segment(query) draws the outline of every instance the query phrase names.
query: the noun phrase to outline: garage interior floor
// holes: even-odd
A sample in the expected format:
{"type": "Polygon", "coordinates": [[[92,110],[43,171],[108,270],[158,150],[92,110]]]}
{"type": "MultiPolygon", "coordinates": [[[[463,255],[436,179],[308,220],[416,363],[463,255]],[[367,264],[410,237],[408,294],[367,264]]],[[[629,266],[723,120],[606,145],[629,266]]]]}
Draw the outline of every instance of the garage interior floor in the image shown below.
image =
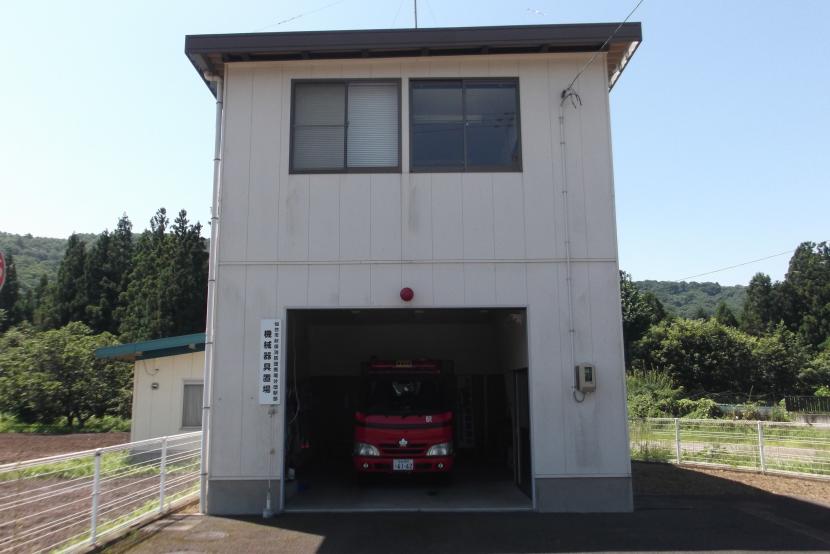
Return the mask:
{"type": "Polygon", "coordinates": [[[343,471],[332,471],[330,467],[313,471],[305,478],[286,483],[286,512],[434,511],[438,512],[455,511],[530,511],[532,507],[531,499],[518,488],[503,471],[492,468],[457,467],[451,482],[445,483],[422,476],[379,475],[365,483],[359,483],[351,472],[351,467],[343,471]]]}

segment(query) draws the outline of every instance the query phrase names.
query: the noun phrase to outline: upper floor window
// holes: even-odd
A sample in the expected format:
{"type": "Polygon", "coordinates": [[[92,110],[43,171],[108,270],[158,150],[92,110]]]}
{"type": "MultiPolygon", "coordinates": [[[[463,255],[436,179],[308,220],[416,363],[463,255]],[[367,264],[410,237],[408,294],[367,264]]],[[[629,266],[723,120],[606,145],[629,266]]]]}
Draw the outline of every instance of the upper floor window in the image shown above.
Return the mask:
{"type": "Polygon", "coordinates": [[[455,80],[411,80],[410,135],[411,168],[412,172],[463,171],[521,171],[521,150],[519,124],[518,79],[459,79],[455,80]]]}
{"type": "Polygon", "coordinates": [[[291,173],[333,173],[384,171],[400,172],[400,81],[347,80],[343,81],[320,80],[316,81],[295,81],[292,100],[291,173]]]}

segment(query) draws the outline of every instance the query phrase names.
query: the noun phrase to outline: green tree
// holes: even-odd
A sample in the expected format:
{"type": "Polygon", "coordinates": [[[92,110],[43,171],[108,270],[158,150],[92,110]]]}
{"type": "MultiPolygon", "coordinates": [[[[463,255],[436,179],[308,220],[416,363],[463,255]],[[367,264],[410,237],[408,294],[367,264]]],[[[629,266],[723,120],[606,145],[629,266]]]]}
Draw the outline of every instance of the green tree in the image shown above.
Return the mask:
{"type": "Polygon", "coordinates": [[[54,306],[58,325],[66,325],[71,321],[86,321],[86,308],[89,302],[87,295],[87,287],[85,276],[87,265],[87,255],[85,242],[73,233],[68,239],[65,254],[60,266],[53,295],[54,306]]]}
{"type": "Polygon", "coordinates": [[[169,222],[165,208],[160,208],[150,222],[150,230],[144,232],[136,243],[132,269],[129,275],[126,291],[121,295],[121,308],[118,313],[121,320],[120,331],[123,340],[134,341],[203,331],[206,305],[207,253],[199,224],[190,225],[184,210],[180,212],[171,229],[172,233],[167,233],[169,222]]]}
{"type": "Polygon", "coordinates": [[[760,335],[767,331],[770,325],[777,323],[780,319],[781,313],[771,279],[768,275],[761,273],[756,273],[752,278],[748,287],[741,320],[741,329],[754,335],[760,335]]]}
{"type": "Polygon", "coordinates": [[[727,392],[738,393],[747,392],[760,380],[757,374],[757,367],[753,355],[753,338],[733,328],[720,324],[715,319],[699,320],[676,319],[671,321],[665,321],[649,329],[643,337],[634,345],[635,355],[632,365],[636,368],[663,371],[670,375],[674,383],[689,391],[727,392]]]}
{"type": "Polygon", "coordinates": [[[6,254],[5,283],[2,289],[0,289],[0,309],[4,310],[5,316],[4,321],[0,321],[0,332],[17,323],[22,319],[21,315],[20,296],[20,287],[17,276],[17,270],[13,255],[6,254]]]}
{"type": "Polygon", "coordinates": [[[735,328],[739,328],[738,320],[732,311],[724,301],[718,304],[714,318],[723,325],[735,328]]]}
{"type": "Polygon", "coordinates": [[[793,394],[798,387],[800,375],[810,360],[810,352],[798,334],[787,329],[783,323],[779,323],[770,334],[759,338],[754,342],[753,353],[757,366],[757,374],[760,380],[759,389],[772,394],[773,398],[781,398],[788,394],[793,394]]]}
{"type": "Polygon", "coordinates": [[[791,258],[785,280],[786,286],[783,290],[790,313],[787,322],[790,328],[797,331],[810,345],[817,346],[830,336],[830,245],[826,242],[817,243],[803,242],[796,250],[791,258]]]}
{"type": "Polygon", "coordinates": [[[18,326],[0,337],[0,412],[12,414],[23,422],[53,423],[62,416],[69,426],[82,427],[91,416],[122,415],[129,410],[131,368],[129,364],[95,358],[93,350],[116,342],[113,336],[107,333],[96,335],[84,323],[74,322],[62,328],[45,331],[37,331],[29,325],[18,326]]]}
{"type": "Polygon", "coordinates": [[[654,294],[649,292],[643,293],[632,280],[630,274],[620,270],[620,280],[621,302],[626,365],[630,363],[631,346],[636,341],[640,339],[649,327],[665,319],[666,313],[661,303],[654,294]]]}
{"type": "Polygon", "coordinates": [[[799,393],[808,395],[813,394],[815,390],[822,386],[826,387],[830,387],[830,348],[821,352],[816,356],[802,368],[798,376],[799,393]]]}

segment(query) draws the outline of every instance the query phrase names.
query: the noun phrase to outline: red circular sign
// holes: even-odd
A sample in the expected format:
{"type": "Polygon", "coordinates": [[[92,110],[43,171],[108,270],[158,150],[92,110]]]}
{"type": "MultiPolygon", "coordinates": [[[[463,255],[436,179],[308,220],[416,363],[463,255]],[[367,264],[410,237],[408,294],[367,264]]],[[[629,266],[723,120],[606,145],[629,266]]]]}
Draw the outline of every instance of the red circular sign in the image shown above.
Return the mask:
{"type": "Polygon", "coordinates": [[[5,258],[2,252],[0,252],[0,290],[2,290],[6,277],[6,265],[5,258]]]}
{"type": "Polygon", "coordinates": [[[400,296],[402,300],[407,302],[411,301],[414,297],[414,292],[410,287],[406,287],[400,290],[400,296]]]}

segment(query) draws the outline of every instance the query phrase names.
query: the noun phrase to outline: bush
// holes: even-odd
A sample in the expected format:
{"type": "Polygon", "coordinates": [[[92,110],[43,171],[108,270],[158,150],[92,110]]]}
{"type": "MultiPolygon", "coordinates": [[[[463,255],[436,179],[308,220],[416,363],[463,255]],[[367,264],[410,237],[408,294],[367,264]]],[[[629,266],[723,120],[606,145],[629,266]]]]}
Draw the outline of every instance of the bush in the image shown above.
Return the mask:
{"type": "Polygon", "coordinates": [[[670,417],[675,413],[677,400],[682,393],[682,388],[674,387],[671,377],[667,373],[656,371],[641,371],[629,373],[626,377],[627,394],[629,417],[637,418],[658,417],[670,417]]]}
{"type": "Polygon", "coordinates": [[[677,402],[677,417],[681,417],[691,419],[711,419],[720,417],[723,415],[721,410],[713,400],[706,398],[696,400],[682,399],[677,402]]]}
{"type": "Polygon", "coordinates": [[[786,403],[785,399],[781,399],[777,405],[773,406],[771,417],[771,421],[782,422],[787,422],[792,420],[789,412],[786,407],[786,403]]]}

